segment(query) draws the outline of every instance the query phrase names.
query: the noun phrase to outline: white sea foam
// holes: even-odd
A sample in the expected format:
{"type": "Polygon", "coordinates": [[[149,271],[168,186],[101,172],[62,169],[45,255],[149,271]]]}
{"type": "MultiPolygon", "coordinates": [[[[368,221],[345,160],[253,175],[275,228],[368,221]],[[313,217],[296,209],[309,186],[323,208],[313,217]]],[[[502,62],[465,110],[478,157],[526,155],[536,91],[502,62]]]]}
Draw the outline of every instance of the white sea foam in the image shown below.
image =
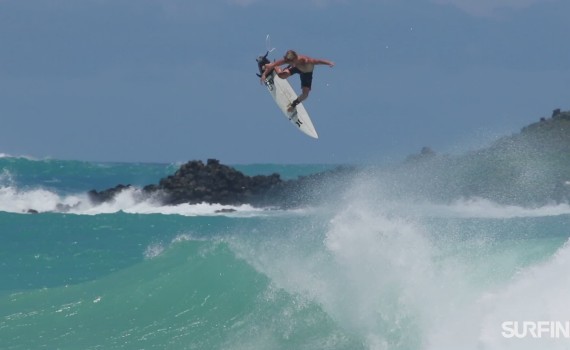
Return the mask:
{"type": "Polygon", "coordinates": [[[10,186],[0,187],[0,211],[20,213],[32,210],[39,212],[57,211],[60,206],[75,206],[81,201],[77,196],[70,196],[62,197],[50,191],[41,188],[21,191],[14,187],[10,186]]]}
{"type": "Polygon", "coordinates": [[[12,184],[9,172],[5,172],[0,175],[0,211],[19,213],[27,212],[31,210],[39,212],[63,212],[80,215],[87,215],[110,214],[120,212],[135,214],[157,214],[191,216],[220,215],[241,216],[254,216],[262,214],[264,210],[247,204],[235,206],[209,203],[169,205],[164,205],[155,199],[143,196],[140,190],[135,188],[126,189],[118,194],[110,201],[96,205],[91,203],[86,193],[74,195],[61,195],[49,190],[40,188],[21,190],[12,184]]]}
{"type": "Polygon", "coordinates": [[[537,207],[527,207],[512,205],[504,205],[482,198],[463,198],[448,204],[419,203],[407,204],[400,203],[395,205],[403,212],[407,212],[403,207],[408,207],[407,211],[412,211],[424,216],[446,217],[467,218],[482,218],[497,219],[506,218],[539,217],[565,215],[570,214],[570,205],[567,203],[555,203],[537,207]]]}
{"type": "Polygon", "coordinates": [[[72,211],[78,214],[96,214],[113,213],[121,211],[133,214],[158,214],[171,215],[194,216],[217,215],[221,214],[228,215],[242,215],[262,212],[262,209],[255,208],[249,205],[242,205],[236,206],[217,204],[204,203],[192,204],[164,205],[155,199],[151,198],[142,199],[141,191],[139,189],[129,188],[117,194],[112,201],[106,202],[99,205],[90,207],[89,209],[76,212],[72,211]]]}
{"type": "Polygon", "coordinates": [[[10,154],[4,153],[0,153],[0,159],[3,158],[11,158],[22,159],[33,160],[37,160],[37,158],[30,156],[25,155],[15,156],[10,154]]]}
{"type": "Polygon", "coordinates": [[[543,349],[556,350],[568,349],[569,339],[547,332],[538,337],[533,337],[530,333],[525,338],[510,338],[504,336],[502,326],[504,322],[534,323],[538,322],[561,323],[569,321],[568,312],[569,305],[568,294],[570,287],[570,277],[567,272],[570,268],[570,246],[567,242],[556,254],[546,261],[522,270],[501,285],[487,291],[481,292],[459,304],[455,304],[455,314],[449,313],[427,336],[429,346],[424,347],[428,350],[454,349],[477,350],[526,350],[543,349]]]}

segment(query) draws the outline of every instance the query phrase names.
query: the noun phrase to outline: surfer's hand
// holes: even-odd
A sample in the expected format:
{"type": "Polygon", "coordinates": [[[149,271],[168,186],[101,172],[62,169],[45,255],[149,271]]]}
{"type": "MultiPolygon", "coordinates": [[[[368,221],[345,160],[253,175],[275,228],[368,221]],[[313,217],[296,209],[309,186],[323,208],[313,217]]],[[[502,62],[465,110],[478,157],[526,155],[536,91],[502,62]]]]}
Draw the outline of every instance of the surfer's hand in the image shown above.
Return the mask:
{"type": "Polygon", "coordinates": [[[335,66],[335,63],[333,62],[329,62],[328,66],[329,64],[329,68],[330,66],[331,68],[335,66]]]}
{"type": "Polygon", "coordinates": [[[262,75],[260,79],[260,84],[264,84],[264,83],[266,79],[265,75],[262,75]]]}

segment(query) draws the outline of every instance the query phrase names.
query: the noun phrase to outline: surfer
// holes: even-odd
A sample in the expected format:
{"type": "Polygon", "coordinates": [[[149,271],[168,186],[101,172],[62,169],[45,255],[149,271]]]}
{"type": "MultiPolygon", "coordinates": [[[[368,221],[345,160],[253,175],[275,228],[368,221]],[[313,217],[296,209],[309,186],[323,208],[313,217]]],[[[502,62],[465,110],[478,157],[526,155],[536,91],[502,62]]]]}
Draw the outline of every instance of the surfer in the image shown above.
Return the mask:
{"type": "Polygon", "coordinates": [[[312,58],[304,55],[299,55],[293,50],[288,50],[282,59],[265,65],[261,78],[262,84],[266,79],[267,74],[273,69],[280,78],[285,79],[295,74],[300,74],[302,93],[289,105],[288,110],[290,112],[295,109],[295,107],[303,101],[308,98],[311,89],[314,66],[317,65],[327,65],[331,67],[334,67],[334,62],[328,60],[312,58]],[[288,65],[284,70],[280,66],[287,64],[288,65]]]}

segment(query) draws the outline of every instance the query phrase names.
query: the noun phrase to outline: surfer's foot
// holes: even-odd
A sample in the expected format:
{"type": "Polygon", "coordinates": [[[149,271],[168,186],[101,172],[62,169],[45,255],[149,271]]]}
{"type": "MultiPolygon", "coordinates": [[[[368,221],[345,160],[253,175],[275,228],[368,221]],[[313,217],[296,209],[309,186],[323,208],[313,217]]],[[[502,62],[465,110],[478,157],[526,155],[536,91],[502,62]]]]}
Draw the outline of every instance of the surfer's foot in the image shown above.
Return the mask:
{"type": "Polygon", "coordinates": [[[288,111],[291,112],[296,108],[296,106],[300,104],[302,102],[298,100],[300,99],[298,98],[296,98],[296,99],[292,101],[288,108],[288,111]]]}

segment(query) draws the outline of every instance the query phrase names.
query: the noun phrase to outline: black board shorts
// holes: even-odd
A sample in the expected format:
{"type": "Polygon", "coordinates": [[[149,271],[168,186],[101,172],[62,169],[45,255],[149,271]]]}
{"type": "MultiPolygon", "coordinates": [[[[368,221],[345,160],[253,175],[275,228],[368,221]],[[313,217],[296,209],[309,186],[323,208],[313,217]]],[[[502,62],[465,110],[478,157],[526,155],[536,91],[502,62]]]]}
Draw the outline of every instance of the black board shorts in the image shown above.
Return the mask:
{"type": "Polygon", "coordinates": [[[310,89],[312,84],[313,72],[304,72],[300,71],[297,67],[291,67],[288,69],[291,75],[298,74],[300,75],[301,85],[301,87],[306,87],[310,89]]]}

